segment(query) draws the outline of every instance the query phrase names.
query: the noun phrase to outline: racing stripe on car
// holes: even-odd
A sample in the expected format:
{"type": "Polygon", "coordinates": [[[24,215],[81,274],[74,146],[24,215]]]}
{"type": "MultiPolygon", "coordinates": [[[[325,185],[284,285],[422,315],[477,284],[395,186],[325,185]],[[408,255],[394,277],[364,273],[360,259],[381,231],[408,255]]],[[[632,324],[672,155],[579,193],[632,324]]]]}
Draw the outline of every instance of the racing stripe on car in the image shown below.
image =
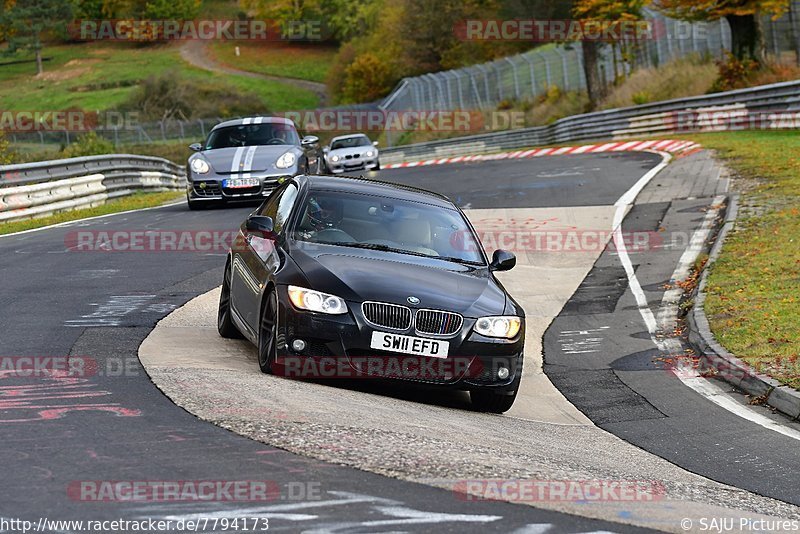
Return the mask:
{"type": "Polygon", "coordinates": [[[263,117],[257,117],[253,119],[253,124],[261,124],[263,120],[263,117]]]}
{"type": "Polygon", "coordinates": [[[235,176],[239,171],[239,167],[242,157],[243,152],[244,154],[245,147],[238,147],[233,158],[230,171],[233,178],[237,176],[235,176]]]}
{"type": "Polygon", "coordinates": [[[250,178],[253,164],[254,156],[258,146],[254,145],[249,147],[245,156],[244,161],[243,171],[244,173],[242,177],[245,178],[250,178]]]}

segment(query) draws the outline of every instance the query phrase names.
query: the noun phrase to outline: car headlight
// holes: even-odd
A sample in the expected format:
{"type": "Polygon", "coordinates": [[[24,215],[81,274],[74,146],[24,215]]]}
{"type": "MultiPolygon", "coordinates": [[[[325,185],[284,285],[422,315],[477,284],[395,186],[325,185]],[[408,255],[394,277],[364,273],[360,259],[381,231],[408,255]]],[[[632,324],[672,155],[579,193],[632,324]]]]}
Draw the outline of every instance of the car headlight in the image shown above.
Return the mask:
{"type": "Polygon", "coordinates": [[[290,152],[286,152],[277,159],[276,163],[276,167],[281,169],[285,169],[290,167],[294,165],[296,161],[296,157],[294,153],[290,152]]]}
{"type": "Polygon", "coordinates": [[[365,155],[367,156],[365,157],[373,157],[375,155],[373,151],[369,150],[371,151],[367,151],[365,155]]]}
{"type": "Polygon", "coordinates": [[[474,330],[478,333],[487,337],[504,338],[510,339],[515,337],[519,331],[521,326],[521,321],[519,317],[511,316],[491,316],[479,318],[475,323],[474,330]]]}
{"type": "Polygon", "coordinates": [[[198,174],[205,174],[209,172],[210,168],[209,164],[205,160],[200,158],[196,158],[191,162],[190,166],[193,171],[198,174]]]}
{"type": "Polygon", "coordinates": [[[332,314],[345,314],[348,310],[345,301],[339,297],[332,295],[308,289],[289,285],[288,291],[291,302],[298,308],[321,313],[332,314]]]}
{"type": "Polygon", "coordinates": [[[331,156],[331,161],[336,162],[337,162],[341,159],[340,158],[338,155],[335,155],[331,156]]]}

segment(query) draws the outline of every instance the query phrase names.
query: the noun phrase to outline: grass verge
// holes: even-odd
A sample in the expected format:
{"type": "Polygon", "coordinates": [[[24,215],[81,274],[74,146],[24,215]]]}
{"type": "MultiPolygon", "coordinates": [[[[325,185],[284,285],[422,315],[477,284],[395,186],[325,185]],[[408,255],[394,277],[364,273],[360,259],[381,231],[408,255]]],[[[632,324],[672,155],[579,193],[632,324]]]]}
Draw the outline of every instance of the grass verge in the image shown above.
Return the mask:
{"type": "Polygon", "coordinates": [[[256,73],[300,79],[324,83],[336,52],[336,47],[317,44],[307,44],[246,41],[235,42],[223,41],[217,41],[210,45],[213,56],[220,62],[235,68],[256,73]],[[236,55],[236,48],[239,48],[239,56],[236,55]]]}
{"type": "Polygon", "coordinates": [[[795,131],[748,131],[697,135],[691,137],[708,148],[714,149],[739,176],[733,186],[741,192],[741,211],[734,231],[729,233],[720,256],[710,269],[705,309],[716,339],[731,352],[757,369],[794,388],[800,389],[800,315],[797,310],[800,299],[800,135],[795,131]]]}
{"type": "MultiPolygon", "coordinates": [[[[124,43],[99,42],[47,46],[43,54],[52,59],[44,64],[44,74],[35,76],[35,66],[27,64],[4,65],[0,88],[0,97],[6,110],[15,111],[82,109],[92,111],[114,109],[127,101],[131,94],[144,78],[170,72],[202,84],[210,80],[221,80],[241,90],[257,94],[269,110],[278,111],[313,108],[319,101],[313,92],[275,81],[213,73],[193,67],[180,58],[180,43],[160,44],[148,46],[137,46],[124,43]]],[[[32,59],[31,54],[21,54],[13,59],[32,59]]]]}
{"type": "Polygon", "coordinates": [[[123,198],[112,200],[100,206],[95,207],[62,212],[50,216],[28,220],[0,223],[0,235],[8,234],[81,219],[143,208],[154,207],[178,200],[184,196],[183,191],[168,191],[164,192],[140,192],[123,198]]]}

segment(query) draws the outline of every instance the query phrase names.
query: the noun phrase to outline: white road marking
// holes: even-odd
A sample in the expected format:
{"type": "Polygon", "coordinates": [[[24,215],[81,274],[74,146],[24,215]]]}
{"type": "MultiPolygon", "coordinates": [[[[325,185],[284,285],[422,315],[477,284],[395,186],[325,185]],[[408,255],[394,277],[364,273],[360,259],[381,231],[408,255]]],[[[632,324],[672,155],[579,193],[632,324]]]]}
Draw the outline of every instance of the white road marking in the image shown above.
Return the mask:
{"type": "MultiPolygon", "coordinates": [[[[621,224],[628,207],[632,204],[638,194],[657,173],[666,166],[670,158],[668,154],[662,153],[663,159],[661,163],[649,171],[615,203],[616,208],[613,225],[613,239],[617,249],[617,253],[628,278],[629,287],[636,301],[638,309],[653,342],[660,350],[668,354],[682,354],[682,348],[679,342],[673,338],[659,339],[659,324],[648,303],[646,297],[636,276],[623,239],[621,224]]],[[[800,441],[800,432],[783,426],[748,407],[738,403],[724,393],[722,389],[702,378],[692,369],[675,369],[675,374],[683,384],[689,387],[709,401],[738,416],[761,426],[800,441]]],[[[689,267],[695,260],[701,249],[696,243],[702,243],[710,230],[710,222],[717,213],[709,209],[703,224],[696,230],[673,275],[673,280],[685,279],[689,267]]],[[[669,296],[665,294],[664,298],[674,298],[674,294],[669,296]]],[[[672,313],[676,313],[677,307],[673,307],[672,313]]],[[[676,317],[671,317],[669,321],[674,321],[676,317]]],[[[666,316],[659,318],[666,320],[666,316]]]]}

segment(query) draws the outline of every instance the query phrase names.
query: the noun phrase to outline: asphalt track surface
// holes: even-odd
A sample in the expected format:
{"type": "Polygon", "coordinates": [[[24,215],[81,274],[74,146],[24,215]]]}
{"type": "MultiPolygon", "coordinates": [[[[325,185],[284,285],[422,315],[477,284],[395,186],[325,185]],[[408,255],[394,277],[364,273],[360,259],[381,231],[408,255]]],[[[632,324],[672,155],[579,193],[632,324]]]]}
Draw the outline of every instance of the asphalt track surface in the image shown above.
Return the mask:
{"type": "MultiPolygon", "coordinates": [[[[298,456],[244,438],[201,421],[172,404],[154,387],[138,363],[137,348],[159,319],[186,302],[220,284],[225,251],[165,253],[82,252],[69,250],[75,231],[204,230],[233,231],[252,207],[190,212],[182,205],[79,222],[41,231],[0,238],[0,265],[5,289],[0,294],[0,357],[71,357],[96,362],[98,372],[79,381],[4,375],[0,390],[0,429],[6,463],[0,497],[0,517],[11,518],[91,519],[189,517],[193,514],[235,515],[251,510],[271,516],[270,530],[294,529],[288,519],[293,513],[309,516],[304,528],[365,532],[381,530],[438,531],[512,531],[543,523],[555,525],[554,531],[633,530],[623,526],[498,502],[459,500],[447,491],[375,475],[298,456]],[[80,500],[67,490],[77,482],[96,480],[274,480],[284,490],[303,481],[319,483],[326,500],[268,504],[99,502],[80,500]]],[[[696,395],[663,372],[647,374],[646,355],[625,360],[634,366],[601,374],[610,381],[641,377],[635,386],[613,384],[637,400],[609,408],[601,395],[585,395],[597,376],[579,372],[583,378],[560,380],[558,369],[545,367],[553,380],[573,403],[603,428],[691,470],[789,502],[796,502],[797,443],[734,417],[696,395]]],[[[565,155],[561,157],[442,166],[434,170],[415,168],[382,172],[381,177],[444,192],[468,208],[610,205],[661,159],[655,154],[565,155]]],[[[628,353],[622,333],[608,361],[598,357],[592,367],[603,370],[616,360],[612,354],[635,354],[647,348],[628,353]]],[[[642,212],[649,229],[668,208],[650,208],[642,212]]],[[[567,365],[552,348],[545,337],[546,364],[567,365]]],[[[655,293],[665,274],[657,269],[647,279],[655,293]]],[[[580,321],[583,313],[558,317],[558,321],[580,321]]],[[[626,336],[642,342],[642,325],[626,336]]],[[[667,279],[676,261],[666,262],[667,279]]]]}

